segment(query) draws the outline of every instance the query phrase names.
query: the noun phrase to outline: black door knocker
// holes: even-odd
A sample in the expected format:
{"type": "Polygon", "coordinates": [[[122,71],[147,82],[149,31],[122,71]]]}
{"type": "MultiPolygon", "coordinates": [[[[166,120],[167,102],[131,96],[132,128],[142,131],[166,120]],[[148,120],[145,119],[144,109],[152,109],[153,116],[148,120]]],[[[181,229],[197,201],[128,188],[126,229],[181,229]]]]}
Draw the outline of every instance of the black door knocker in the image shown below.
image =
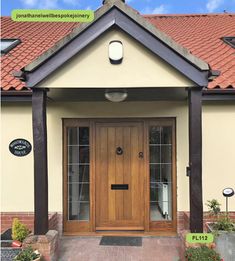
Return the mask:
{"type": "Polygon", "coordinates": [[[121,147],[117,147],[116,152],[117,155],[122,155],[123,153],[123,149],[121,147]]]}

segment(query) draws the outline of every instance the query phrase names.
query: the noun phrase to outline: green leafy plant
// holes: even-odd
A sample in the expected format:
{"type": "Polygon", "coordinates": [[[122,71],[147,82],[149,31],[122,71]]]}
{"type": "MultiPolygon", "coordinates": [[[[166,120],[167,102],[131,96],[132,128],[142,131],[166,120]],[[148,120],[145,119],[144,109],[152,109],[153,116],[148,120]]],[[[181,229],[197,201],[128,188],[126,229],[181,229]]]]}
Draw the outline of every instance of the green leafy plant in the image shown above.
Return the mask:
{"type": "Polygon", "coordinates": [[[220,261],[221,259],[220,255],[214,250],[209,248],[205,246],[201,246],[203,247],[195,248],[188,248],[185,252],[185,259],[188,261],[220,261]]]}
{"type": "Polygon", "coordinates": [[[212,226],[214,235],[216,236],[218,235],[218,231],[225,231],[230,232],[235,231],[235,227],[233,222],[232,221],[228,216],[221,213],[219,212],[221,211],[220,208],[221,204],[215,199],[211,199],[213,200],[208,200],[206,205],[208,206],[209,212],[217,218],[215,222],[214,222],[212,226]]]}
{"type": "Polygon", "coordinates": [[[209,212],[213,215],[217,216],[220,212],[221,210],[220,208],[221,204],[215,199],[211,199],[213,200],[208,200],[206,204],[208,206],[209,212]]]}
{"type": "Polygon", "coordinates": [[[30,247],[29,247],[25,249],[20,252],[14,259],[14,260],[21,261],[30,261],[35,260],[40,257],[40,254],[36,251],[32,251],[34,250],[30,247]]]}
{"type": "Polygon", "coordinates": [[[221,231],[219,230],[230,232],[235,231],[235,227],[234,224],[230,218],[226,216],[221,216],[223,217],[218,218],[217,222],[213,224],[213,229],[217,231],[221,231]]]}
{"type": "Polygon", "coordinates": [[[24,226],[24,224],[20,222],[18,218],[14,218],[13,220],[12,227],[12,238],[13,240],[17,240],[21,242],[23,242],[24,239],[28,236],[30,232],[26,226],[25,224],[24,226]]]}

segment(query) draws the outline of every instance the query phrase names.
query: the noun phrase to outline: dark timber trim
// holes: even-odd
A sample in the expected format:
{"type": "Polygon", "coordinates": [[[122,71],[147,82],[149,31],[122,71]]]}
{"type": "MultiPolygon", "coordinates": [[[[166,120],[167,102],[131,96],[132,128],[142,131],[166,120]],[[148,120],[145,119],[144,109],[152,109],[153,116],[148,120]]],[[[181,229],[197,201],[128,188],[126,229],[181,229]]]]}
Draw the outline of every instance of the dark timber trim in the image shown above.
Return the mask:
{"type": "Polygon", "coordinates": [[[31,102],[32,98],[31,96],[7,96],[3,95],[5,96],[1,96],[1,102],[31,102]]]}
{"type": "Polygon", "coordinates": [[[6,48],[3,50],[1,50],[1,54],[5,55],[6,54],[16,47],[17,45],[21,43],[21,40],[17,38],[4,38],[0,40],[3,42],[12,41],[11,45],[6,48]]]}
{"type": "Polygon", "coordinates": [[[202,101],[235,101],[235,95],[229,94],[205,94],[207,95],[203,95],[202,99],[204,100],[202,101]]]}
{"type": "Polygon", "coordinates": [[[202,90],[198,88],[190,88],[188,92],[189,98],[189,158],[190,174],[189,178],[190,182],[190,228],[191,232],[195,232],[198,233],[203,232],[203,211],[202,188],[202,90]]]}
{"type": "Polygon", "coordinates": [[[26,71],[26,87],[34,87],[49,75],[82,50],[106,31],[115,25],[124,31],[140,43],[173,67],[195,83],[197,86],[207,86],[208,80],[208,71],[202,71],[168,46],[129,17],[114,6],[110,11],[105,14],[93,24],[66,45],[33,71],[26,71]]]}
{"type": "Polygon", "coordinates": [[[42,235],[48,233],[48,180],[47,157],[47,136],[46,113],[46,91],[43,89],[38,89],[34,88],[32,96],[32,104],[33,126],[33,133],[34,155],[34,210],[35,214],[34,225],[34,233],[37,235],[42,235]]]}
{"type": "Polygon", "coordinates": [[[233,88],[228,88],[226,89],[203,89],[203,98],[202,96],[203,101],[234,101],[235,99],[235,89],[233,88]]]}

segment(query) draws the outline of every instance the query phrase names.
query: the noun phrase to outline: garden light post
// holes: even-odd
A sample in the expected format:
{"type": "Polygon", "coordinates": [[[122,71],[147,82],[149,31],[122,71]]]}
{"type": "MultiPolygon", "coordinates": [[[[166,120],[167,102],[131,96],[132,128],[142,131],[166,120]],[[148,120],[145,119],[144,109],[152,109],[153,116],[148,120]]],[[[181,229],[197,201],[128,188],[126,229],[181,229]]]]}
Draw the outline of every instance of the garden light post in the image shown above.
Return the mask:
{"type": "Polygon", "coordinates": [[[223,191],[223,195],[226,199],[226,214],[228,220],[228,198],[233,196],[234,194],[234,190],[231,188],[225,188],[223,191]]]}

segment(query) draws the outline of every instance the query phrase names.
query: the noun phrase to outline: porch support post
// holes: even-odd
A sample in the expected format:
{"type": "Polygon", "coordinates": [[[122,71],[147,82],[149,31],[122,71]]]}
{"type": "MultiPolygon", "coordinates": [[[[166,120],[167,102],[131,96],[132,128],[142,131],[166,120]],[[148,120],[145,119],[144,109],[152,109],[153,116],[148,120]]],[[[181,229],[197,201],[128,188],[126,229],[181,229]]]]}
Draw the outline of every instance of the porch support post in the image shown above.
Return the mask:
{"type": "Polygon", "coordinates": [[[203,211],[202,188],[202,88],[190,88],[188,92],[189,100],[189,160],[190,174],[189,178],[190,182],[190,228],[191,232],[198,233],[203,232],[203,211]]]}
{"type": "Polygon", "coordinates": [[[34,161],[34,224],[34,231],[35,235],[45,235],[48,231],[48,180],[47,157],[47,136],[46,113],[46,90],[44,89],[33,88],[32,99],[33,133],[34,161]]]}

